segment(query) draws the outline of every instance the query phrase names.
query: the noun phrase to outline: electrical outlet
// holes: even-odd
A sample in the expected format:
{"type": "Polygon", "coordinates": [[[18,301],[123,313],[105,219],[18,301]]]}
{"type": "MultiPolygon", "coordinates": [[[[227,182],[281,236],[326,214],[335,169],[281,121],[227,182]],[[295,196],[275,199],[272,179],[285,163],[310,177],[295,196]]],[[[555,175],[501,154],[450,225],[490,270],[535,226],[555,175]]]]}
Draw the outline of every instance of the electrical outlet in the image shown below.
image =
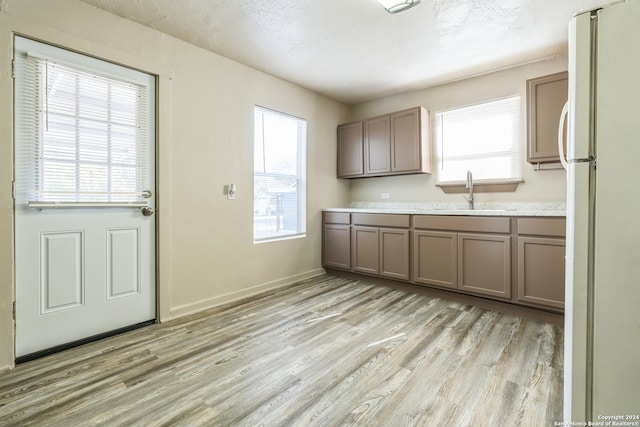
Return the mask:
{"type": "Polygon", "coordinates": [[[384,199],[389,199],[390,195],[389,193],[381,193],[381,198],[384,199]]]}

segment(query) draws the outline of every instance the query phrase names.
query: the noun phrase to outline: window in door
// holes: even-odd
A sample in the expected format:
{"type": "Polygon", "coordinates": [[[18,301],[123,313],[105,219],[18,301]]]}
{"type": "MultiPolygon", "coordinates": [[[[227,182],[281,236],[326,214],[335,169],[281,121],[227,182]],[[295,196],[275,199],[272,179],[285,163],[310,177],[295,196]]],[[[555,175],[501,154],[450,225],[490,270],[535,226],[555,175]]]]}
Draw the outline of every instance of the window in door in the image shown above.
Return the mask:
{"type": "Polygon", "coordinates": [[[24,164],[17,165],[17,173],[26,174],[19,182],[24,184],[17,191],[17,198],[28,201],[75,202],[126,202],[139,200],[143,190],[149,187],[149,166],[148,162],[150,93],[149,83],[130,79],[129,75],[138,76],[138,72],[28,40],[22,39],[21,43],[25,48],[16,52],[16,72],[22,76],[18,90],[21,110],[21,123],[16,123],[17,149],[26,151],[24,164]]]}
{"type": "Polygon", "coordinates": [[[438,184],[465,182],[467,171],[472,170],[474,180],[481,182],[519,182],[522,178],[522,147],[520,117],[520,96],[516,96],[462,108],[436,113],[435,122],[435,134],[438,165],[438,184]]]}
{"type": "Polygon", "coordinates": [[[303,237],[306,231],[306,120],[257,106],[254,110],[254,243],[286,238],[303,237]]]}

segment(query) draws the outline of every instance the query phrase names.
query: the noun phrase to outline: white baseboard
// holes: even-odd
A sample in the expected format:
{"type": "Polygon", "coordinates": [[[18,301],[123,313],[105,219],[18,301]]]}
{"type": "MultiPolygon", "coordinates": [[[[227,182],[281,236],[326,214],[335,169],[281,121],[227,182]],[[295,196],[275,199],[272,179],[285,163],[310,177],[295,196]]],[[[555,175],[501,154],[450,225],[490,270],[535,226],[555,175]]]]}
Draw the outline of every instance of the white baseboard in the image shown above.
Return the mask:
{"type": "Polygon", "coordinates": [[[183,305],[172,307],[169,312],[169,317],[159,319],[161,323],[203,311],[221,305],[262,293],[263,292],[290,285],[290,284],[315,277],[327,273],[323,268],[313,270],[257,285],[238,291],[183,305]]]}

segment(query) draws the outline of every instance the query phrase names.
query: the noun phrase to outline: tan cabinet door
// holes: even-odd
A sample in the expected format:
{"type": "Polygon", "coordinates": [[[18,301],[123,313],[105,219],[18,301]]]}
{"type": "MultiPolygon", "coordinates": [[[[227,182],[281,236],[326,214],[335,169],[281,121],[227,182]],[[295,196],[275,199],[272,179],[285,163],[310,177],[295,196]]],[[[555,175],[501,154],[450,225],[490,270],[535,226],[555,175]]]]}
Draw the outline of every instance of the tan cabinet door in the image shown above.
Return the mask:
{"type": "Polygon", "coordinates": [[[380,246],[380,275],[391,278],[401,280],[409,280],[409,230],[405,229],[390,229],[382,228],[379,230],[380,246]]]}
{"type": "Polygon", "coordinates": [[[384,116],[378,118],[367,120],[364,125],[364,141],[365,163],[365,173],[369,175],[384,174],[391,172],[391,156],[390,141],[391,135],[390,124],[390,120],[389,116],[384,116]]]}
{"type": "Polygon", "coordinates": [[[379,229],[376,227],[352,226],[352,267],[353,271],[370,274],[379,275],[379,229]]]}
{"type": "MultiPolygon", "coordinates": [[[[528,132],[527,155],[527,162],[534,163],[559,162],[558,141],[558,130],[560,123],[561,112],[568,98],[568,72],[562,72],[527,81],[527,126],[528,132]]],[[[566,154],[566,132],[567,126],[565,126],[564,144],[566,154]]]]}
{"type": "Polygon", "coordinates": [[[518,237],[518,301],[532,303],[549,307],[563,309],[565,297],[564,287],[565,279],[565,240],[554,238],[524,237],[518,237]]]}
{"type": "Polygon", "coordinates": [[[414,109],[393,114],[391,114],[391,154],[392,158],[391,171],[396,172],[420,171],[422,164],[421,152],[420,117],[420,109],[414,109]]]}
{"type": "Polygon", "coordinates": [[[363,126],[362,122],[357,122],[338,126],[337,142],[338,146],[337,161],[338,161],[337,172],[338,178],[363,176],[364,172],[363,131],[363,126]]]}
{"type": "Polygon", "coordinates": [[[457,233],[453,232],[445,232],[417,230],[413,232],[413,274],[414,282],[420,284],[434,285],[452,289],[457,289],[458,285],[457,270],[458,257],[457,244],[457,233]]]}
{"type": "Polygon", "coordinates": [[[350,226],[342,224],[326,224],[324,227],[323,253],[324,259],[324,265],[327,267],[343,269],[349,270],[351,267],[350,226]]]}
{"type": "Polygon", "coordinates": [[[511,299],[511,237],[502,235],[474,234],[459,233],[458,238],[458,271],[459,289],[473,293],[506,299],[511,299]]]}

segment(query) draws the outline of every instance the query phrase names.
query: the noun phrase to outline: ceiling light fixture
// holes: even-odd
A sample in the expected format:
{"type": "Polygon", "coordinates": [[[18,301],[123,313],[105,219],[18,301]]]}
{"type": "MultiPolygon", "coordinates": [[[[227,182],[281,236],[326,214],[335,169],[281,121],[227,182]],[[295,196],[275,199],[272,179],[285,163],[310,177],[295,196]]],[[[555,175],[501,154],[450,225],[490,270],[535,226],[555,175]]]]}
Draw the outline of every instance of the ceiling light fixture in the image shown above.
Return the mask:
{"type": "Polygon", "coordinates": [[[377,0],[386,10],[387,12],[392,14],[397,13],[410,8],[419,4],[421,0],[377,0]]]}

